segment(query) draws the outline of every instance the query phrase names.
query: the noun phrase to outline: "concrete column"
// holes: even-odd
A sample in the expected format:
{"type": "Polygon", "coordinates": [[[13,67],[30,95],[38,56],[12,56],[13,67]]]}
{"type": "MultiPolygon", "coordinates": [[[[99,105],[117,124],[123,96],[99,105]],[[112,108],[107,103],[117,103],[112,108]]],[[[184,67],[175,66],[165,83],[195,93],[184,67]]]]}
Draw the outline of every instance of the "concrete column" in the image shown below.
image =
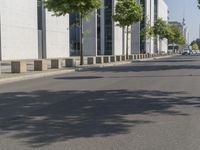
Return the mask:
{"type": "Polygon", "coordinates": [[[48,70],[48,61],[46,60],[35,60],[34,63],[34,71],[44,71],[48,70]]]}
{"type": "Polygon", "coordinates": [[[11,72],[14,73],[23,73],[27,72],[27,63],[24,61],[12,61],[11,64],[11,72]]]}

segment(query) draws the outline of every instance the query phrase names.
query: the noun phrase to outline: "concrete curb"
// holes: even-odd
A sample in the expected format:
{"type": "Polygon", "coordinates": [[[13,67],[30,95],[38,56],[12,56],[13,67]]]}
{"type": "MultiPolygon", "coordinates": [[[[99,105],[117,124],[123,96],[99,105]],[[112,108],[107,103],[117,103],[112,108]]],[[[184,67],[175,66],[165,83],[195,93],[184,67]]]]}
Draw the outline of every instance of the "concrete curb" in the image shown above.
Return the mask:
{"type": "Polygon", "coordinates": [[[41,78],[48,77],[52,76],[57,75],[68,73],[71,73],[77,71],[86,71],[87,69],[96,68],[109,67],[114,66],[118,66],[128,64],[135,62],[139,62],[155,60],[157,59],[168,58],[173,57],[178,55],[171,55],[169,56],[165,56],[150,58],[143,59],[130,61],[118,62],[111,63],[105,64],[98,64],[92,65],[78,66],[74,68],[62,70],[52,70],[48,72],[48,71],[30,74],[20,74],[15,76],[7,77],[0,78],[0,85],[3,84],[10,83],[14,82],[27,80],[41,78]]]}
{"type": "Polygon", "coordinates": [[[168,56],[164,56],[149,58],[135,60],[131,61],[117,62],[106,64],[102,64],[96,65],[98,64],[92,65],[77,66],[75,69],[77,71],[82,71],[93,68],[96,68],[109,67],[123,65],[132,63],[137,62],[142,62],[154,60],[166,58],[168,58],[173,57],[178,55],[170,55],[168,56]]]}
{"type": "Polygon", "coordinates": [[[0,85],[3,84],[10,83],[14,82],[27,80],[41,78],[48,77],[61,74],[70,73],[75,72],[75,69],[68,69],[66,70],[58,70],[47,72],[43,72],[39,73],[31,74],[18,75],[9,77],[1,78],[0,79],[0,85]]]}
{"type": "Polygon", "coordinates": [[[138,60],[134,60],[131,62],[142,62],[154,60],[160,59],[169,58],[177,56],[180,56],[178,55],[171,55],[167,56],[162,56],[150,58],[142,59],[138,60]]]}
{"type": "Polygon", "coordinates": [[[82,71],[83,69],[83,71],[88,69],[95,68],[100,68],[107,67],[116,66],[128,64],[133,63],[130,61],[126,61],[122,62],[117,62],[106,64],[101,64],[89,65],[79,66],[75,67],[75,70],[78,71],[82,71]]]}

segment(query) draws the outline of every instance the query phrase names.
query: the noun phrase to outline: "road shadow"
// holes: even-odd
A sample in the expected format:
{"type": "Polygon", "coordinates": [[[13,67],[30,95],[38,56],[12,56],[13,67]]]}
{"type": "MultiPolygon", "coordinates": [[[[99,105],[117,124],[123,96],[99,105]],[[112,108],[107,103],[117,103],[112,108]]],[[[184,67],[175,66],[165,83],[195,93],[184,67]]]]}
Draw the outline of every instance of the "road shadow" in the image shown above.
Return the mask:
{"type": "Polygon", "coordinates": [[[187,97],[185,92],[172,92],[139,90],[135,91],[119,90],[101,90],[97,91],[59,91],[55,92],[49,91],[36,91],[28,93],[24,92],[12,93],[0,93],[0,134],[7,134],[12,135],[12,138],[18,139],[22,139],[31,147],[40,147],[54,143],[58,141],[60,142],[78,138],[99,137],[103,137],[129,133],[131,127],[154,123],[146,117],[142,119],[135,119],[134,115],[146,115],[146,116],[157,113],[158,114],[169,115],[173,116],[178,115],[184,116],[191,115],[180,111],[176,111],[171,108],[182,105],[198,107],[200,106],[200,97],[187,97]],[[129,114],[133,117],[128,118],[129,114]]]}
{"type": "Polygon", "coordinates": [[[123,72],[142,72],[159,71],[178,70],[199,70],[200,68],[200,62],[199,57],[195,56],[187,56],[189,57],[183,56],[178,56],[180,57],[175,57],[164,59],[152,60],[141,62],[133,62],[132,64],[126,65],[113,66],[107,67],[101,67],[103,68],[95,67],[88,68],[84,70],[83,71],[99,72],[114,72],[118,73],[123,72]]]}
{"type": "Polygon", "coordinates": [[[150,64],[146,65],[130,65],[116,66],[101,68],[89,68],[83,71],[98,72],[114,72],[118,73],[123,72],[146,72],[159,71],[176,70],[198,70],[200,69],[200,65],[164,65],[166,64],[161,65],[151,64],[153,65],[150,64]]]}
{"type": "Polygon", "coordinates": [[[58,77],[54,79],[67,80],[85,80],[96,79],[100,79],[104,77],[98,76],[71,76],[69,77],[58,77]]]}
{"type": "Polygon", "coordinates": [[[192,62],[196,62],[200,60],[192,59],[160,59],[156,60],[149,60],[151,61],[148,60],[144,62],[163,62],[161,63],[166,62],[164,63],[173,62],[177,62],[175,63],[182,62],[180,63],[184,62],[182,63],[186,62],[184,63],[192,62]]]}

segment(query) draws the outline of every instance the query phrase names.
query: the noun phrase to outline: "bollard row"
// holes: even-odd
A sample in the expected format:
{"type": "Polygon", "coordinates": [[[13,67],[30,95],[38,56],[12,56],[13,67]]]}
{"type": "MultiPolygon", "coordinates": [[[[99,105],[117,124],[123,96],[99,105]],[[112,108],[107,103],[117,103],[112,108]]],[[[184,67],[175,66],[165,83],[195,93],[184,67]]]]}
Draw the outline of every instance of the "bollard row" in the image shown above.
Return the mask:
{"type": "MultiPolygon", "coordinates": [[[[152,58],[162,56],[166,56],[169,54],[133,54],[128,56],[128,58],[127,60],[125,55],[107,56],[93,56],[85,57],[86,59],[85,65],[89,65],[104,64],[119,62],[128,61],[132,61],[136,60],[152,58]]],[[[45,71],[49,69],[60,69],[66,67],[74,67],[78,65],[78,61],[74,58],[69,58],[65,59],[53,59],[49,60],[45,59],[35,60],[33,62],[34,67],[34,71],[45,71]],[[48,69],[49,61],[50,62],[50,66],[48,69]]],[[[12,61],[11,64],[11,72],[14,73],[23,73],[27,72],[27,65],[28,61],[22,60],[18,61],[12,61]]]]}

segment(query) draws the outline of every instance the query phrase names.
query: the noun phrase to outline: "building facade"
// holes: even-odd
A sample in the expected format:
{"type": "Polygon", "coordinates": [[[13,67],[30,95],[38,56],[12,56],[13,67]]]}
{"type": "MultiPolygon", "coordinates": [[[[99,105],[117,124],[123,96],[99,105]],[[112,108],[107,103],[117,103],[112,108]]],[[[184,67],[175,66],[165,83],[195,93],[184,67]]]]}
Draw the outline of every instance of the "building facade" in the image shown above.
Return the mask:
{"type": "MultiPolygon", "coordinates": [[[[166,0],[157,0],[157,5],[158,3],[157,8],[158,6],[157,11],[158,9],[157,13],[158,11],[157,17],[160,18],[161,18],[168,23],[169,19],[168,21],[169,17],[169,12],[168,7],[165,1],[166,0]]],[[[168,40],[166,39],[161,40],[159,41],[158,39],[158,46],[157,44],[158,49],[157,47],[158,52],[166,52],[164,53],[168,52],[168,40]]]]}
{"type": "Polygon", "coordinates": [[[151,26],[153,26],[156,21],[158,18],[162,18],[164,21],[168,22],[168,7],[165,1],[166,0],[138,0],[138,4],[139,3],[143,6],[144,10],[144,20],[137,24],[132,26],[131,43],[131,53],[135,54],[142,53],[151,53],[149,54],[157,53],[163,51],[163,52],[167,52],[167,40],[165,39],[159,41],[157,38],[151,37],[147,39],[144,39],[140,38],[140,31],[144,28],[145,28],[147,24],[151,26]]]}
{"type": "Polygon", "coordinates": [[[68,16],[64,17],[53,17],[52,14],[45,9],[44,8],[40,0],[36,1],[37,0],[20,0],[16,1],[10,0],[1,0],[0,3],[0,59],[3,60],[31,59],[47,58],[62,57],[69,57],[69,30],[68,28],[69,24],[68,20],[68,16]]]}
{"type": "MultiPolygon", "coordinates": [[[[52,16],[52,13],[47,11],[44,7],[42,0],[18,0],[17,2],[10,0],[0,0],[0,59],[3,60],[30,59],[55,58],[74,56],[78,56],[80,52],[80,30],[78,26],[79,22],[79,14],[71,14],[64,17],[58,17],[52,16]]],[[[84,35],[84,52],[84,56],[111,55],[120,55],[125,54],[126,44],[127,39],[129,43],[129,54],[148,53],[155,53],[159,51],[167,51],[167,40],[159,41],[153,37],[146,40],[140,38],[140,30],[145,27],[147,20],[152,27],[158,17],[160,17],[167,21],[168,15],[168,9],[165,0],[138,0],[138,3],[142,4],[144,8],[144,21],[132,26],[132,32],[126,40],[126,31],[124,31],[112,20],[112,16],[115,12],[115,5],[118,0],[101,0],[105,8],[97,10],[90,15],[88,19],[84,21],[83,25],[84,35]]]]}
{"type": "MultiPolygon", "coordinates": [[[[122,28],[116,25],[116,23],[112,20],[112,16],[115,12],[114,13],[115,8],[116,0],[102,0],[102,3],[104,7],[104,9],[100,9],[90,15],[88,19],[84,21],[83,25],[84,35],[84,50],[83,52],[85,56],[107,55],[122,55],[123,43],[123,33],[122,28]]],[[[71,39],[70,40],[71,51],[71,55],[77,55],[79,54],[80,36],[79,30],[77,26],[76,27],[72,24],[70,24],[71,39]]],[[[78,19],[77,14],[71,14],[70,17],[70,22],[77,22],[78,19]],[[77,19],[74,18],[76,17],[77,19]]]]}

